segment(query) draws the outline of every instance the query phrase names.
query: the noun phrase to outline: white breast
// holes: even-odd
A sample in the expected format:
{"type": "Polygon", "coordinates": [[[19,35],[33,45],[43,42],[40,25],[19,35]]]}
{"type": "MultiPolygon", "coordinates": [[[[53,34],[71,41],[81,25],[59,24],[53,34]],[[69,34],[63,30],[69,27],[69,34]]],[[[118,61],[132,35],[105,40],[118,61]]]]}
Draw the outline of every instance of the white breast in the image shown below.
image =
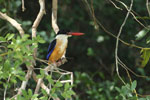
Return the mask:
{"type": "Polygon", "coordinates": [[[60,53],[65,51],[63,50],[66,49],[68,42],[68,36],[66,35],[58,35],[57,37],[56,35],[57,43],[59,44],[60,52],[59,50],[60,53]]]}

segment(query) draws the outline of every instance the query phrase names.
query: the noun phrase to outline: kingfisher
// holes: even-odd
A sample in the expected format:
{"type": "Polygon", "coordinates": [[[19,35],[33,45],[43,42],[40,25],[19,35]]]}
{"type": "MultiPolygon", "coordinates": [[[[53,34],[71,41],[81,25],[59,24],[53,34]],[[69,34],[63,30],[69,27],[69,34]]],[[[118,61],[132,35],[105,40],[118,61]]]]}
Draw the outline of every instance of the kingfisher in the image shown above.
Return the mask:
{"type": "Polygon", "coordinates": [[[52,63],[54,63],[61,59],[65,54],[66,53],[66,49],[68,44],[68,37],[70,37],[74,35],[75,36],[85,35],[83,34],[85,33],[76,32],[72,32],[69,30],[59,30],[55,38],[49,45],[47,54],[46,59],[47,59],[49,64],[52,63]]]}

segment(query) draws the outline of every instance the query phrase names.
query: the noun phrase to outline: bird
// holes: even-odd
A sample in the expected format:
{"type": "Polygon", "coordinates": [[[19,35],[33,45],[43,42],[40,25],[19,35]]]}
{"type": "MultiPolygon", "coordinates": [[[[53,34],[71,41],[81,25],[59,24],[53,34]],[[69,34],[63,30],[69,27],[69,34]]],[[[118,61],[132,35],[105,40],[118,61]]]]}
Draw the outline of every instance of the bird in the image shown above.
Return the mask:
{"type": "Polygon", "coordinates": [[[68,44],[68,37],[75,36],[85,35],[83,34],[85,33],[75,32],[71,32],[70,30],[62,29],[63,30],[59,30],[58,33],[57,33],[55,38],[49,45],[46,58],[47,59],[49,64],[54,63],[55,63],[62,58],[65,53],[66,53],[66,49],[68,44]]]}

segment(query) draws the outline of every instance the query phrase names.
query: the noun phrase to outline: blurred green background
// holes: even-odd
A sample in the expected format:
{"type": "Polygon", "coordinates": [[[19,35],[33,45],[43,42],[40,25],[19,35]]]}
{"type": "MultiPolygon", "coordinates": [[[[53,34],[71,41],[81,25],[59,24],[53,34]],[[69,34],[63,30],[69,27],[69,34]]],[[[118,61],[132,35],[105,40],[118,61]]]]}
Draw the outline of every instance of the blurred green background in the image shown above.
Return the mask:
{"type": "MultiPolygon", "coordinates": [[[[75,100],[131,100],[136,100],[133,92],[127,90],[124,85],[118,77],[115,70],[115,47],[116,39],[105,32],[97,22],[95,22],[90,11],[91,7],[95,8],[94,9],[96,19],[101,22],[104,27],[115,35],[117,35],[120,27],[124,19],[127,12],[125,8],[119,3],[115,2],[117,6],[124,10],[119,10],[114,7],[112,3],[108,0],[59,0],[58,7],[58,20],[57,22],[60,29],[69,29],[72,31],[76,31],[85,33],[85,35],[80,37],[73,37],[69,38],[69,43],[66,56],[68,60],[68,62],[61,66],[61,68],[70,71],[74,73],[74,90],[76,93],[75,100]]],[[[31,28],[34,21],[39,11],[39,7],[38,0],[25,0],[25,6],[26,10],[22,13],[21,4],[21,0],[0,0],[0,11],[6,13],[11,17],[17,20],[22,26],[26,34],[31,34],[31,28]]],[[[38,34],[47,42],[44,44],[39,44],[38,49],[38,58],[42,59],[46,58],[47,51],[49,43],[54,39],[55,35],[53,30],[51,26],[51,10],[52,0],[46,0],[46,14],[43,18],[37,30],[37,34],[38,34]]],[[[140,49],[130,47],[123,44],[119,42],[119,49],[118,54],[121,60],[131,69],[138,74],[143,75],[149,75],[150,72],[148,63],[146,68],[141,68],[140,64],[141,62],[140,53],[140,49]]],[[[149,47],[150,45],[146,43],[146,38],[140,40],[136,40],[135,35],[144,28],[134,20],[133,16],[130,15],[123,30],[120,38],[125,41],[134,44],[144,47],[149,47]]],[[[136,13],[136,17],[146,26],[148,26],[150,22],[145,4],[147,2],[143,0],[134,0],[133,9],[136,13]]],[[[139,94],[150,94],[150,79],[141,78],[134,75],[130,73],[133,80],[137,80],[137,85],[136,89],[139,94]]],[[[0,36],[6,36],[7,33],[16,33],[16,35],[19,35],[16,29],[7,22],[3,20],[0,20],[0,36]]],[[[130,82],[125,70],[119,66],[119,71],[122,78],[130,85],[130,82]]],[[[130,1],[122,1],[129,7],[130,1]]],[[[41,66],[41,63],[37,62],[37,68],[41,66]]],[[[143,100],[150,100],[150,99],[140,99],[143,100]]],[[[146,37],[148,37],[149,37],[148,33],[146,37]]]]}

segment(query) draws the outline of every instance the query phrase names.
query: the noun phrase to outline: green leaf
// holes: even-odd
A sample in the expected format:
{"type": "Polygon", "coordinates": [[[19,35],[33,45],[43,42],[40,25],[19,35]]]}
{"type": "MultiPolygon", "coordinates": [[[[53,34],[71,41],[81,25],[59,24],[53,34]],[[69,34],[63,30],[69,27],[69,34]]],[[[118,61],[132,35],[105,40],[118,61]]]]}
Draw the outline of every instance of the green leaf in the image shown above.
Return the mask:
{"type": "Polygon", "coordinates": [[[54,85],[54,81],[52,79],[50,75],[49,74],[46,78],[50,84],[54,85]]]}
{"type": "Polygon", "coordinates": [[[61,82],[60,84],[59,80],[58,82],[56,82],[55,86],[58,87],[62,87],[63,86],[61,82]]]}
{"type": "Polygon", "coordinates": [[[92,48],[88,48],[87,51],[87,55],[90,56],[94,56],[94,50],[92,48]]]}
{"type": "Polygon", "coordinates": [[[23,62],[20,60],[16,60],[14,64],[15,69],[16,68],[20,66],[23,62]]]}
{"type": "Polygon", "coordinates": [[[32,63],[28,61],[25,62],[26,66],[28,66],[32,65],[32,63]]]}
{"type": "Polygon", "coordinates": [[[1,12],[2,11],[4,13],[6,13],[7,9],[6,11],[6,8],[2,8],[1,12]]]}
{"type": "Polygon", "coordinates": [[[47,92],[43,89],[41,89],[43,95],[47,96],[47,92]]]}
{"type": "Polygon", "coordinates": [[[37,39],[39,43],[45,43],[45,40],[38,35],[37,38],[37,39]]]}
{"type": "Polygon", "coordinates": [[[75,95],[75,92],[73,90],[69,90],[67,91],[70,96],[73,95],[75,95]]]}
{"type": "Polygon", "coordinates": [[[22,90],[22,93],[25,98],[29,97],[28,96],[27,92],[25,91],[27,90],[22,90]]]}
{"type": "Polygon", "coordinates": [[[29,97],[32,97],[32,93],[33,94],[31,89],[28,89],[28,93],[29,97]]]}
{"type": "Polygon", "coordinates": [[[4,64],[4,69],[5,71],[9,71],[11,67],[10,65],[10,61],[7,59],[4,64]]]}
{"type": "Polygon", "coordinates": [[[116,90],[120,93],[121,90],[119,89],[121,88],[115,87],[116,90]]]}
{"type": "Polygon", "coordinates": [[[150,30],[150,26],[148,26],[146,27],[137,33],[135,37],[136,37],[136,40],[141,40],[145,35],[146,37],[146,35],[150,30]]]}
{"type": "Polygon", "coordinates": [[[43,78],[45,75],[44,69],[43,71],[41,68],[40,73],[43,78]]]}
{"type": "Polygon", "coordinates": [[[0,37],[0,41],[6,42],[5,41],[7,40],[3,37],[0,37]]]}
{"type": "Polygon", "coordinates": [[[0,60],[1,62],[3,58],[0,56],[0,60]]]}
{"type": "Polygon", "coordinates": [[[148,62],[150,58],[150,50],[148,49],[142,49],[141,54],[142,52],[141,59],[142,57],[142,62],[141,66],[144,67],[145,67],[148,62]]]}
{"type": "Polygon", "coordinates": [[[25,100],[25,98],[24,98],[20,95],[18,95],[17,98],[17,100],[25,100]]]}
{"type": "Polygon", "coordinates": [[[62,96],[65,98],[71,98],[72,95],[75,95],[75,92],[71,90],[69,90],[64,92],[63,91],[62,96]]]}
{"type": "Polygon", "coordinates": [[[16,34],[8,34],[7,36],[6,34],[7,40],[11,40],[14,36],[16,34]]]}
{"type": "Polygon", "coordinates": [[[44,97],[40,97],[39,100],[48,100],[48,97],[42,96],[44,97]]]}
{"type": "Polygon", "coordinates": [[[150,42],[150,35],[146,40],[146,44],[149,44],[150,42]]]}
{"type": "Polygon", "coordinates": [[[50,95],[54,98],[57,98],[58,97],[56,93],[54,93],[50,95]]]}
{"type": "Polygon", "coordinates": [[[41,43],[45,43],[45,40],[42,40],[42,39],[37,42],[41,43]]]}
{"type": "Polygon", "coordinates": [[[71,88],[70,84],[68,83],[66,83],[64,87],[65,91],[66,91],[71,88]]]}
{"type": "Polygon", "coordinates": [[[19,79],[23,81],[25,81],[25,77],[22,76],[18,76],[19,79]]]}
{"type": "Polygon", "coordinates": [[[33,95],[31,100],[40,100],[36,97],[38,97],[38,94],[35,94],[33,95]]]}
{"type": "Polygon", "coordinates": [[[37,75],[37,78],[43,78],[43,76],[39,75],[37,75]]]}
{"type": "Polygon", "coordinates": [[[13,83],[17,83],[17,81],[15,77],[13,78],[11,78],[11,82],[13,83]]]}
{"type": "Polygon", "coordinates": [[[138,81],[134,80],[131,85],[131,89],[132,91],[136,88],[137,84],[137,82],[138,81]]]}

